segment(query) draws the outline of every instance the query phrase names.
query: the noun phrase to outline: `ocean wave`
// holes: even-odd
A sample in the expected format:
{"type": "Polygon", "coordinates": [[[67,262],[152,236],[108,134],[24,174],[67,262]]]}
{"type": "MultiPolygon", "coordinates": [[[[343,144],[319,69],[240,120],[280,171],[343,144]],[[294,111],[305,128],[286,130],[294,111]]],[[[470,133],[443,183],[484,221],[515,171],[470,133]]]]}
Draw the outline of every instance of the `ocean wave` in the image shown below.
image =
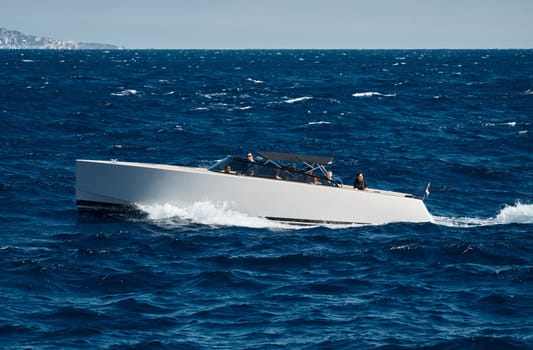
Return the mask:
{"type": "Polygon", "coordinates": [[[224,92],[220,92],[218,93],[214,93],[204,94],[200,93],[200,96],[205,97],[203,98],[211,99],[219,97],[222,97],[227,95],[228,94],[224,92]]]}
{"type": "Polygon", "coordinates": [[[117,93],[111,93],[111,95],[116,96],[124,96],[135,95],[139,92],[137,90],[133,89],[125,89],[117,93]]]}
{"type": "Polygon", "coordinates": [[[496,223],[503,224],[511,224],[515,223],[522,224],[529,224],[533,223],[533,204],[522,204],[518,202],[514,205],[510,206],[506,205],[495,218],[496,223]]]}
{"type": "Polygon", "coordinates": [[[258,84],[264,83],[264,81],[258,80],[252,78],[248,78],[245,80],[258,84]]]}
{"type": "Polygon", "coordinates": [[[378,92],[372,91],[368,91],[370,92],[357,92],[352,94],[353,97],[371,97],[376,96],[393,97],[397,95],[395,94],[383,94],[378,92]]]}
{"type": "MultiPolygon", "coordinates": [[[[533,254],[530,143],[532,121],[529,115],[533,85],[516,83],[533,74],[533,52],[525,50],[468,51],[280,51],[112,50],[107,55],[82,51],[33,51],[25,55],[7,49],[2,55],[4,93],[0,109],[5,125],[0,192],[4,201],[2,228],[5,233],[1,245],[3,316],[0,328],[3,348],[269,348],[282,346],[296,349],[323,348],[528,348],[530,314],[531,258],[533,254]],[[227,154],[239,154],[260,149],[295,153],[332,155],[335,174],[346,180],[362,168],[375,186],[409,193],[423,192],[424,178],[436,186],[427,203],[437,223],[393,223],[385,225],[321,225],[301,227],[255,217],[227,203],[178,204],[170,200],[140,211],[75,210],[76,158],[114,159],[207,167],[227,154]],[[19,63],[22,58],[35,58],[35,63],[19,63]],[[57,69],[74,63],[78,69],[57,69]],[[404,61],[408,64],[394,68],[391,64],[404,61]],[[491,59],[479,59],[486,52],[491,59]]],[[[317,198],[319,207],[326,211],[336,204],[317,198]]]]}
{"type": "Polygon", "coordinates": [[[296,98],[285,100],[284,103],[286,103],[290,104],[304,101],[309,100],[314,98],[310,96],[304,96],[302,97],[296,98]]]}
{"type": "Polygon", "coordinates": [[[511,224],[533,224],[533,204],[523,204],[518,202],[513,205],[505,205],[496,216],[491,218],[461,217],[444,217],[434,216],[435,224],[452,227],[474,227],[511,224]]]}

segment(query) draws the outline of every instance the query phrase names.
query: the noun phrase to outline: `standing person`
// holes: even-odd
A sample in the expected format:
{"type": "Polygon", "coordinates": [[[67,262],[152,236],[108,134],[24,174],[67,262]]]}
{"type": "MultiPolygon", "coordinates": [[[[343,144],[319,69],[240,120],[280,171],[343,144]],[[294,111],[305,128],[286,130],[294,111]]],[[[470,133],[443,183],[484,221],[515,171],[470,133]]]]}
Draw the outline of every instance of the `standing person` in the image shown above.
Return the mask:
{"type": "Polygon", "coordinates": [[[356,177],[355,181],[354,182],[354,190],[367,190],[367,184],[363,177],[363,173],[359,172],[356,177]]]}

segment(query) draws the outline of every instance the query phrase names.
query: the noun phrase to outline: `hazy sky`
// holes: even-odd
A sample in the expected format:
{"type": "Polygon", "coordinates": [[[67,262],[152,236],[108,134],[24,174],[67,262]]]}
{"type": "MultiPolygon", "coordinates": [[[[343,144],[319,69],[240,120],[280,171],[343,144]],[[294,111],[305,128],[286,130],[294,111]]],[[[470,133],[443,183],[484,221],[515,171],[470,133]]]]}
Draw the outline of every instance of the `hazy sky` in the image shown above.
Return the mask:
{"type": "Polygon", "coordinates": [[[142,48],[350,48],[356,49],[373,48],[533,48],[533,0],[269,0],[24,0],[0,0],[0,27],[20,31],[26,34],[39,35],[60,39],[121,45],[131,49],[142,48]]]}

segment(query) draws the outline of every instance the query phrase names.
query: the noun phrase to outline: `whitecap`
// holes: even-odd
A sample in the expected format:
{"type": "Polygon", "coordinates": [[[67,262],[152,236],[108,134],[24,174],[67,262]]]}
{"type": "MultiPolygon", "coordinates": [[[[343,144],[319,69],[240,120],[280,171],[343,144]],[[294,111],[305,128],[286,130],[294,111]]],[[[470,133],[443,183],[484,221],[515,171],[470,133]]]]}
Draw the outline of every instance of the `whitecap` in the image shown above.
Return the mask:
{"type": "Polygon", "coordinates": [[[324,121],[318,121],[316,122],[309,122],[308,125],[330,125],[331,123],[332,122],[324,121]]]}
{"type": "Polygon", "coordinates": [[[298,102],[300,102],[312,99],[314,98],[310,96],[305,96],[303,97],[295,98],[283,101],[286,103],[290,104],[298,102]]]}
{"type": "Polygon", "coordinates": [[[206,99],[211,99],[215,97],[220,97],[225,96],[228,94],[224,92],[220,92],[220,93],[201,94],[199,94],[203,97],[208,98],[206,99]]]}
{"type": "Polygon", "coordinates": [[[383,94],[378,92],[372,91],[368,91],[370,92],[358,92],[351,95],[354,97],[371,97],[376,96],[393,97],[397,95],[395,94],[383,94]]]}
{"type": "Polygon", "coordinates": [[[137,90],[133,89],[125,89],[117,93],[111,93],[111,95],[116,96],[122,96],[135,95],[139,92],[137,90]]]}
{"type": "Polygon", "coordinates": [[[504,126],[516,127],[519,124],[515,121],[510,121],[512,122],[504,122],[500,123],[488,122],[483,124],[483,126],[487,127],[504,126]]]}
{"type": "Polygon", "coordinates": [[[248,81],[258,84],[264,83],[264,81],[258,80],[256,80],[252,78],[247,78],[247,82],[248,81]]]}

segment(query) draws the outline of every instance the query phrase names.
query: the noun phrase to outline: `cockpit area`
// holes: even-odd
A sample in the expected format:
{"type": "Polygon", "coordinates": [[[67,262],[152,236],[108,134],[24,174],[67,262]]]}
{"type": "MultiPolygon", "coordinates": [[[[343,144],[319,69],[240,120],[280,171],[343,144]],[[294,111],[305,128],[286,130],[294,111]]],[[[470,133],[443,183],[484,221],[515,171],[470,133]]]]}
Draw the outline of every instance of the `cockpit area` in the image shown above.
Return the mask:
{"type": "Polygon", "coordinates": [[[231,175],[251,176],[264,178],[331,186],[338,187],[342,187],[342,182],[339,178],[333,177],[328,177],[328,171],[325,166],[331,164],[332,158],[328,157],[295,155],[297,154],[263,152],[258,152],[259,156],[253,161],[249,161],[246,157],[228,156],[209,168],[210,171],[225,173],[231,175]]]}

